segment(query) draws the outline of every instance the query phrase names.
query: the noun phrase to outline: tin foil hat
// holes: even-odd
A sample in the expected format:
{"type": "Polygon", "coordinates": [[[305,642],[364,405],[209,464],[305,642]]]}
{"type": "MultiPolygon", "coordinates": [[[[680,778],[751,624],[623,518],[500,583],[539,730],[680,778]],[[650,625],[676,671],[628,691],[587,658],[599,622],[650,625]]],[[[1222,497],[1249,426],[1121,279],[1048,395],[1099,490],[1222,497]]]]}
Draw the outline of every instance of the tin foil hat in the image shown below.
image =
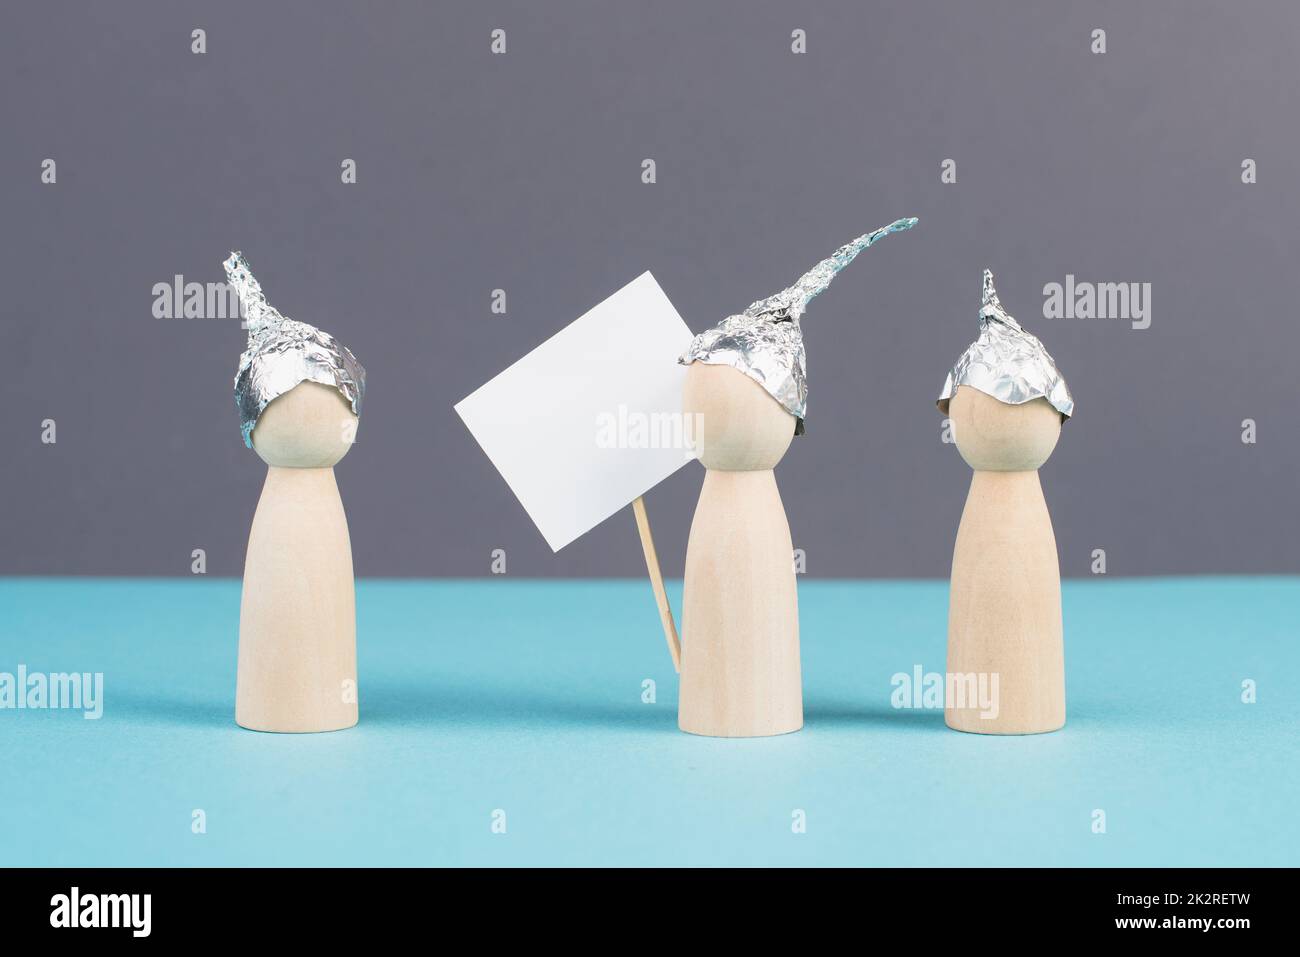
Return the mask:
{"type": "Polygon", "coordinates": [[[1020,404],[1043,397],[1066,419],[1073,414],[1074,402],[1064,379],[1051,356],[1036,337],[1025,331],[1000,303],[991,271],[984,269],[982,305],[979,313],[980,331],[977,340],[964,352],[948,375],[937,404],[941,412],[947,414],[950,400],[961,385],[967,385],[1007,404],[1020,404]]]}
{"type": "Polygon", "coordinates": [[[697,335],[679,361],[683,366],[695,362],[730,365],[757,382],[797,419],[795,435],[803,434],[807,395],[805,355],[800,320],[809,302],[828,287],[832,279],[860,253],[885,236],[911,228],[919,221],[914,217],[899,220],[858,238],[843,246],[804,275],[792,286],[774,295],[751,304],[742,314],[728,317],[717,326],[697,335]]]}
{"type": "Polygon", "coordinates": [[[241,356],[234,384],[234,394],[246,446],[252,448],[251,435],[262,412],[276,398],[286,393],[302,382],[311,381],[335,388],[348,400],[354,413],[359,415],[365,384],[365,371],[351,352],[326,333],[312,326],[286,317],[269,304],[242,253],[235,251],[224,263],[228,281],[237,293],[248,332],[248,346],[241,356]]]}

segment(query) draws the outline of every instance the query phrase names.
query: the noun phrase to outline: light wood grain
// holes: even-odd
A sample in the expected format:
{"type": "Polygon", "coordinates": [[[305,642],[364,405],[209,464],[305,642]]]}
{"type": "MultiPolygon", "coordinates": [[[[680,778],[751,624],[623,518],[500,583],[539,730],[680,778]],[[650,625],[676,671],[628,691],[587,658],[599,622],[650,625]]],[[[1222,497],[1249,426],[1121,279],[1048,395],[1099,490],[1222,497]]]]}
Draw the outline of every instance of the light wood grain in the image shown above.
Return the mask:
{"type": "Polygon", "coordinates": [[[707,470],[691,528],[686,556],[679,728],[694,734],[729,737],[773,735],[797,731],[803,724],[797,598],[790,531],[773,471],[793,438],[795,419],[752,380],[731,367],[696,363],[688,367],[684,392],[685,412],[699,415],[698,453],[707,470]]]}
{"type": "Polygon", "coordinates": [[[268,464],[268,473],[250,531],[241,604],[236,701],[236,723],[252,730],[279,732],[322,732],[350,727],[358,721],[354,583],[349,531],[332,466],[348,452],[357,422],[346,401],[336,390],[314,383],[302,383],[267,406],[252,436],[255,450],[268,464]]]}
{"type": "Polygon", "coordinates": [[[974,702],[947,702],[944,716],[949,727],[969,733],[1023,734],[1053,731],[1065,724],[1064,651],[1058,552],[1037,470],[1054,450],[1062,426],[1059,414],[1042,398],[1020,405],[1008,405],[963,385],[949,404],[954,438],[962,457],[975,469],[957,535],[951,575],[947,669],[950,674],[997,676],[996,717],[974,702]]]}

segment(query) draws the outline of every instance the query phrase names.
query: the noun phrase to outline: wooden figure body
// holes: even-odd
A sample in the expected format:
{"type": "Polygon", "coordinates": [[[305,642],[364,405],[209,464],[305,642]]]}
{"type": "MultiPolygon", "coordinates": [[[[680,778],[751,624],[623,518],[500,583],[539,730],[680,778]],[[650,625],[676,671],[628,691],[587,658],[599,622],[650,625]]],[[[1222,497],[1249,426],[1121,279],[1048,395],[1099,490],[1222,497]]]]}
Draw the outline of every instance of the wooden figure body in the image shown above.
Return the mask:
{"type": "Polygon", "coordinates": [[[235,721],[247,729],[278,732],[319,732],[349,728],[358,721],[354,581],[348,528],[333,469],[354,441],[358,421],[347,400],[335,389],[307,380],[273,400],[262,413],[252,434],[253,447],[269,468],[254,518],[248,544],[241,605],[235,721]]]}
{"type": "Polygon", "coordinates": [[[1037,471],[1053,452],[1061,431],[1061,414],[1041,397],[1019,405],[1007,404],[963,384],[950,401],[949,414],[958,451],[974,472],[956,540],[951,577],[947,669],[950,675],[997,676],[995,709],[984,708],[977,700],[946,701],[945,719],[948,726],[960,731],[995,734],[1022,734],[1055,731],[1065,724],[1064,662],[1059,562],[1053,530],[1037,471]]]}
{"type": "Polygon", "coordinates": [[[687,367],[683,403],[685,415],[697,415],[697,452],[707,471],[690,531],[685,570],[679,728],[694,734],[729,737],[776,735],[799,730],[803,722],[796,587],[790,530],[773,471],[794,437],[796,419],[753,380],[730,366],[696,362],[687,367]]]}

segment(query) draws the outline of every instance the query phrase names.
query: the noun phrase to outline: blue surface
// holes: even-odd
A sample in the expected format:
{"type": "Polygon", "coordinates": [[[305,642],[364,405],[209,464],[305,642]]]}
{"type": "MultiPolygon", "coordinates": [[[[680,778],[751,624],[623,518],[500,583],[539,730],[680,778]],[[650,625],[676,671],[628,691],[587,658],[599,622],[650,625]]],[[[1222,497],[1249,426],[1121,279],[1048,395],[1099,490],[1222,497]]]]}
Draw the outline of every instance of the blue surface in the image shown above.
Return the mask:
{"type": "Polygon", "coordinates": [[[889,705],[893,673],[944,670],[946,582],[806,582],[800,585],[806,725],[797,735],[718,741],[676,731],[677,687],[645,581],[363,581],[357,586],[362,724],[348,731],[313,736],[246,732],[232,723],[240,583],[226,580],[0,580],[0,671],[103,671],[105,716],[89,722],[79,712],[0,710],[0,863],[26,865],[584,865],[1300,865],[1297,828],[1300,578],[1067,581],[1064,594],[1070,722],[1056,734],[1022,737],[971,736],[946,730],[940,712],[896,710],[889,705]],[[1258,703],[1241,704],[1241,681],[1258,683],[1258,703]],[[207,812],[207,834],[190,832],[195,807],[207,812]],[[490,833],[490,815],[506,810],[507,834],[490,833]],[[645,678],[657,681],[657,703],[641,703],[645,678]],[[795,808],[806,811],[807,833],[791,833],[795,808]],[[1107,814],[1107,834],[1090,830],[1095,808],[1107,814]]]}

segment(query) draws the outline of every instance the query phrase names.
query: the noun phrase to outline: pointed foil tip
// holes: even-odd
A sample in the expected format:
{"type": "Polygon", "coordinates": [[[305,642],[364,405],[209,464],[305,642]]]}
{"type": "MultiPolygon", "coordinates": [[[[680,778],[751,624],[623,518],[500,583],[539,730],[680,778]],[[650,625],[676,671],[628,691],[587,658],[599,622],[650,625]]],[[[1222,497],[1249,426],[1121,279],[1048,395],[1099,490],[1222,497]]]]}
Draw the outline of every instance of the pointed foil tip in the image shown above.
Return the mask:
{"type": "Polygon", "coordinates": [[[354,413],[359,415],[365,387],[365,371],[352,353],[329,335],[313,326],[287,318],[270,305],[242,253],[234,250],[223,264],[229,284],[235,289],[248,332],[248,346],[242,354],[234,383],[234,395],[245,445],[252,448],[252,433],[261,414],[272,401],[306,380],[335,388],[348,400],[354,413]]]}
{"type": "Polygon", "coordinates": [[[915,217],[907,217],[865,234],[839,248],[834,254],[818,263],[793,285],[770,297],[754,302],[741,314],[727,317],[722,323],[697,335],[679,361],[683,366],[695,362],[730,365],[756,381],[778,402],[797,418],[795,435],[803,434],[807,392],[805,357],[800,321],[809,302],[827,288],[836,275],[865,250],[887,235],[912,228],[919,220],[915,217]]]}
{"type": "Polygon", "coordinates": [[[820,262],[805,274],[793,285],[770,297],[754,302],[743,313],[749,316],[767,315],[779,319],[789,318],[798,321],[804,313],[809,302],[828,288],[834,277],[856,258],[858,254],[888,235],[910,229],[919,222],[918,217],[903,218],[863,235],[842,246],[833,254],[820,262]]]}
{"type": "Polygon", "coordinates": [[[283,321],[284,317],[268,303],[259,283],[253,275],[247,261],[241,251],[233,251],[223,264],[229,284],[235,291],[240,303],[240,308],[251,343],[255,335],[265,326],[283,321]]]}
{"type": "Polygon", "coordinates": [[[997,293],[992,272],[986,268],[983,273],[983,288],[979,319],[980,331],[977,339],[962,355],[949,373],[936,404],[943,414],[947,415],[950,401],[960,386],[967,385],[1008,404],[1022,404],[1037,398],[1045,398],[1065,419],[1073,415],[1074,402],[1068,387],[1053,358],[1038,339],[1027,331],[1003,308],[997,293]]]}
{"type": "Polygon", "coordinates": [[[982,325],[987,322],[994,321],[1002,323],[1016,330],[1023,330],[1019,323],[1005,310],[1000,301],[994,282],[994,276],[990,269],[985,268],[983,274],[983,286],[981,308],[979,312],[979,317],[982,325]]]}

